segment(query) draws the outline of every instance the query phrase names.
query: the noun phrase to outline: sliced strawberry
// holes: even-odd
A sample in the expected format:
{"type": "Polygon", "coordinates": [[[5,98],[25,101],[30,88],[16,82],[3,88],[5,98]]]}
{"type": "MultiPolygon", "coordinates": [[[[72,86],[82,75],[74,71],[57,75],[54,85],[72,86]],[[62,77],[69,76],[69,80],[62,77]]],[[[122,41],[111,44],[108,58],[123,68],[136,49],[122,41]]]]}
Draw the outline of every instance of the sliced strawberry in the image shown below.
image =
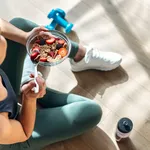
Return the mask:
{"type": "Polygon", "coordinates": [[[60,40],[60,38],[53,35],[52,34],[50,38],[55,38],[55,40],[60,40]]]}
{"type": "Polygon", "coordinates": [[[55,38],[53,37],[50,39],[46,40],[46,43],[49,44],[53,44],[55,42],[55,38]]]}
{"type": "Polygon", "coordinates": [[[34,60],[39,54],[39,52],[33,52],[30,56],[31,60],[34,60]]]}
{"type": "Polygon", "coordinates": [[[49,56],[54,57],[55,53],[52,51],[50,51],[49,54],[49,56]]]}
{"type": "Polygon", "coordinates": [[[32,53],[35,53],[36,52],[40,54],[40,51],[38,50],[33,50],[32,53]]]}
{"type": "Polygon", "coordinates": [[[58,43],[62,45],[65,43],[65,40],[60,40],[62,39],[58,40],[58,43]]]}
{"type": "Polygon", "coordinates": [[[66,48],[61,48],[58,50],[58,54],[62,56],[60,57],[65,57],[66,56],[68,52],[66,48]]]}
{"type": "Polygon", "coordinates": [[[40,40],[37,40],[34,42],[39,44],[40,42],[40,40]]]}
{"type": "Polygon", "coordinates": [[[39,47],[39,44],[38,43],[34,43],[32,47],[32,48],[37,47],[39,47]]]}
{"type": "Polygon", "coordinates": [[[35,47],[34,48],[33,46],[32,51],[36,51],[34,50],[38,51],[41,49],[37,46],[35,47]]]}
{"type": "Polygon", "coordinates": [[[42,62],[47,62],[47,58],[43,57],[42,57],[38,60],[42,62]]]}
{"type": "Polygon", "coordinates": [[[56,40],[60,40],[60,38],[53,36],[55,39],[56,40]]]}

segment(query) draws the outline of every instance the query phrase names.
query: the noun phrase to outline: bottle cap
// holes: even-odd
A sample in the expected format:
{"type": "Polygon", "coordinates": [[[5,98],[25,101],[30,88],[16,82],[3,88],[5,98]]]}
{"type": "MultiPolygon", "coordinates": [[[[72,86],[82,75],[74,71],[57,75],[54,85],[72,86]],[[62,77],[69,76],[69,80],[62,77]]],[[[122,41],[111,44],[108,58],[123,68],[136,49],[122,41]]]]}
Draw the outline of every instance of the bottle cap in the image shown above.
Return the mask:
{"type": "Polygon", "coordinates": [[[128,133],[133,129],[133,125],[132,121],[128,118],[124,118],[120,119],[117,126],[119,131],[123,133],[128,133]]]}

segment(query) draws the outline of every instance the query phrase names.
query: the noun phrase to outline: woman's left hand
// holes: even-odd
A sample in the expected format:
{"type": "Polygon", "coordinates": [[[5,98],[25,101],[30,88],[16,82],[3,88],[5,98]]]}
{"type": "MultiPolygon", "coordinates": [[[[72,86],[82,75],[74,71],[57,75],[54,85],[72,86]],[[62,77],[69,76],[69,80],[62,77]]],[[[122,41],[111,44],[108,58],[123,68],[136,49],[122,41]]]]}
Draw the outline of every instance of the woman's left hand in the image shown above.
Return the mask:
{"type": "MultiPolygon", "coordinates": [[[[33,28],[29,33],[28,31],[25,38],[27,43],[28,38],[33,34],[37,34],[35,33],[39,34],[37,33],[41,34],[46,31],[48,31],[48,29],[47,29],[43,26],[39,26],[41,27],[37,27],[33,28]]],[[[26,43],[25,42],[25,44],[26,44],[26,43]]]]}

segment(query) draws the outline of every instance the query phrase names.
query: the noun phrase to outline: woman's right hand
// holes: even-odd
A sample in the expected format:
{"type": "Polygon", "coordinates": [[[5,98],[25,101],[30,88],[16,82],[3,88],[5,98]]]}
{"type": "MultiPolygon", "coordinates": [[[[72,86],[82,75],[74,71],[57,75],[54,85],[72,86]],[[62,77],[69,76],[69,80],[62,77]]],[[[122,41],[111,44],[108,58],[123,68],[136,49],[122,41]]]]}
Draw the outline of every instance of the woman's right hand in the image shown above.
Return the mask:
{"type": "Polygon", "coordinates": [[[42,98],[46,93],[46,85],[45,81],[42,77],[38,76],[36,79],[38,84],[39,84],[39,92],[38,93],[34,93],[34,91],[32,90],[35,86],[35,85],[34,81],[31,81],[25,84],[21,87],[21,91],[25,99],[30,100],[36,100],[38,98],[42,98]]]}

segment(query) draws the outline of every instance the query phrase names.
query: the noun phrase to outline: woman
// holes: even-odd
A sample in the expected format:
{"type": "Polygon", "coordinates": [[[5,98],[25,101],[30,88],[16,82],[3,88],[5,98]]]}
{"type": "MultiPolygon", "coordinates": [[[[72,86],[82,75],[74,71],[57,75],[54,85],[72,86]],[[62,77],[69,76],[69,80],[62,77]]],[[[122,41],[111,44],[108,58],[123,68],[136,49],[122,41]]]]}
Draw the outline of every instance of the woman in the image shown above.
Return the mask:
{"type": "MultiPolygon", "coordinates": [[[[34,87],[34,83],[30,77],[29,78],[30,74],[34,72],[33,69],[33,65],[28,56],[27,55],[25,59],[26,51],[25,45],[29,35],[33,32],[39,32],[46,29],[40,28],[34,28],[38,26],[32,22],[25,20],[21,18],[15,18],[9,23],[1,19],[0,22],[1,31],[0,46],[0,57],[1,67],[7,75],[10,81],[9,84],[7,77],[1,69],[0,71],[1,75],[0,86],[0,133],[0,150],[8,150],[6,149],[19,150],[25,149],[32,150],[39,150],[48,145],[52,143],[67,139],[81,134],[97,125],[100,120],[102,113],[101,108],[94,102],[84,97],[72,94],[68,94],[62,93],[47,88],[45,93],[45,84],[44,80],[39,76],[37,79],[38,84],[40,85],[40,89],[39,93],[35,94],[30,90],[34,87]],[[17,101],[16,96],[20,91],[20,84],[22,85],[21,89],[22,101],[22,107],[19,114],[17,108],[17,101]],[[42,105],[43,109],[36,109],[36,100],[42,105]],[[24,68],[22,73],[24,58],[25,58],[24,68]],[[4,37],[8,39],[6,44],[4,37]],[[21,74],[22,76],[22,84],[21,81],[21,74]],[[7,47],[7,53],[5,52],[7,47]],[[13,88],[15,92],[11,89],[13,88]],[[11,88],[10,82],[12,86],[11,88]]],[[[106,53],[98,52],[102,54],[94,58],[95,51],[91,48],[87,47],[86,48],[73,42],[72,43],[72,50],[70,55],[72,68],[73,71],[78,71],[85,70],[91,68],[101,70],[110,70],[114,69],[120,65],[121,61],[121,57],[119,54],[111,53],[106,53]],[[86,60],[88,55],[90,59],[86,60]]]]}

